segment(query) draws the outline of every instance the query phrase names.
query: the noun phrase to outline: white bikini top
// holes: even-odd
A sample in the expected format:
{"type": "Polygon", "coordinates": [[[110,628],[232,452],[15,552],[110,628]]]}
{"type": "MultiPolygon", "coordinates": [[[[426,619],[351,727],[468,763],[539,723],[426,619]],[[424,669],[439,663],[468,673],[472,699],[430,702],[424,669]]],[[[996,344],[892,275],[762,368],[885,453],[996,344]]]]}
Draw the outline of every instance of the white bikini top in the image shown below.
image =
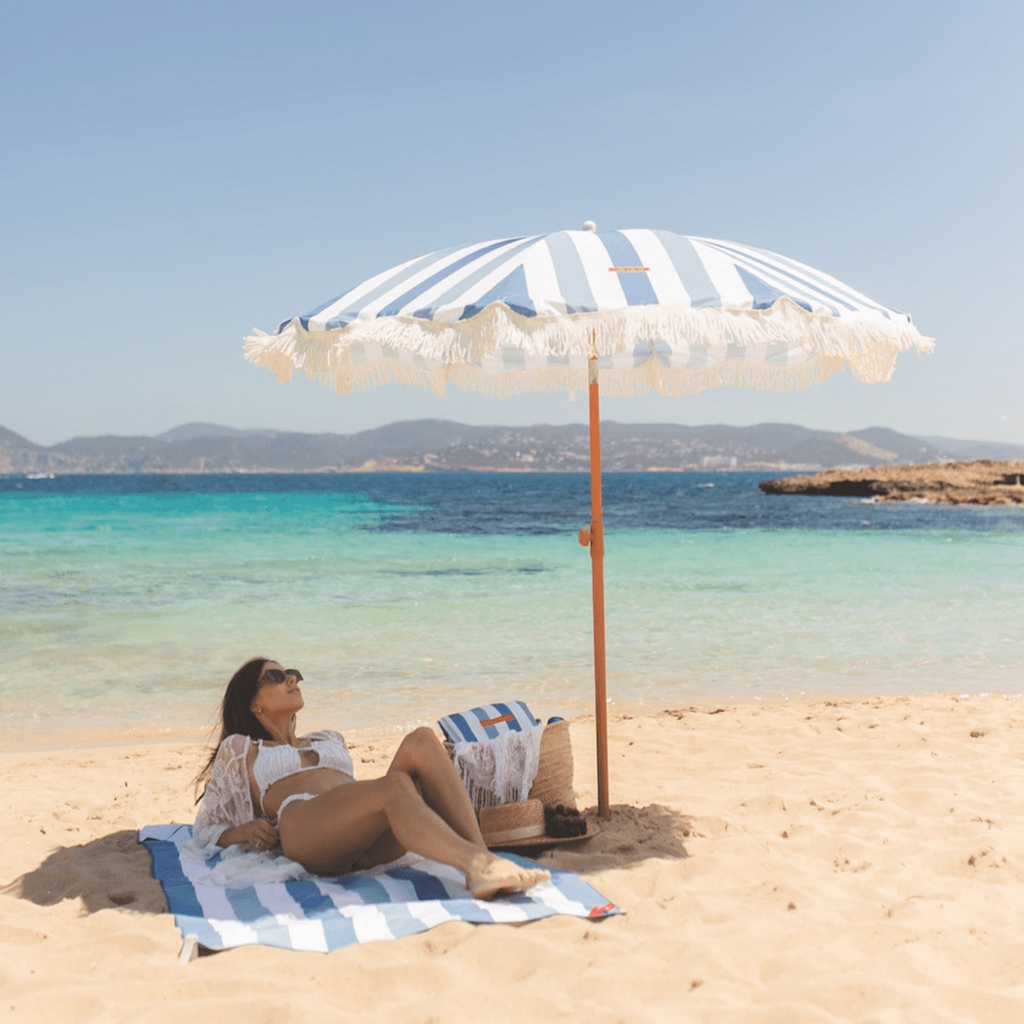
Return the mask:
{"type": "Polygon", "coordinates": [[[273,784],[295,774],[320,768],[332,769],[352,777],[354,773],[352,760],[343,737],[338,733],[330,731],[320,731],[303,738],[311,740],[310,746],[296,747],[287,744],[265,745],[263,741],[256,739],[257,753],[253,766],[253,775],[259,788],[261,809],[266,792],[273,784]],[[313,764],[303,764],[302,755],[311,751],[317,756],[313,764]]]}

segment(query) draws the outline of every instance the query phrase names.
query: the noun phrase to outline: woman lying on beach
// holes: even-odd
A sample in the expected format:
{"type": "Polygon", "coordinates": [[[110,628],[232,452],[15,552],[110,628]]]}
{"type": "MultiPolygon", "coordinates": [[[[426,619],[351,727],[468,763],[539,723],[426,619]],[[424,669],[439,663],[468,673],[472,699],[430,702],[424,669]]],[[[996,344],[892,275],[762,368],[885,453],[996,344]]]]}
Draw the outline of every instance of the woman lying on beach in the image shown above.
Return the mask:
{"type": "Polygon", "coordinates": [[[327,730],[297,737],[294,717],[305,704],[299,687],[301,673],[268,659],[256,658],[245,663],[230,680],[222,702],[220,741],[196,781],[205,788],[194,828],[194,842],[206,849],[244,844],[255,851],[280,851],[313,874],[333,876],[386,863],[410,851],[464,871],[468,890],[478,899],[526,889],[550,877],[548,871],[524,868],[487,850],[468,794],[438,738],[428,727],[418,728],[404,738],[385,776],[376,780],[354,781],[351,757],[342,735],[327,730]]]}

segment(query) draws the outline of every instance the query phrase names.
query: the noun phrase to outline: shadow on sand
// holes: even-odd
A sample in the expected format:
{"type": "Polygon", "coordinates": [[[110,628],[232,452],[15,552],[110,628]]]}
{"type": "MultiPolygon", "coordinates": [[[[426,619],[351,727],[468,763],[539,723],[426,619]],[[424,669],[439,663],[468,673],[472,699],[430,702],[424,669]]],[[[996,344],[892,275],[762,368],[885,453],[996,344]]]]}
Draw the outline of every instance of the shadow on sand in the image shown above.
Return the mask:
{"type": "MultiPolygon", "coordinates": [[[[24,899],[46,907],[67,900],[80,900],[84,915],[115,907],[143,913],[163,914],[169,911],[160,883],[153,877],[150,856],[134,830],[121,830],[79,846],[57,848],[35,869],[0,888],[0,893],[24,899]]],[[[621,868],[653,858],[680,859],[689,857],[683,842],[693,829],[689,818],[661,805],[654,804],[641,808],[624,805],[612,805],[610,822],[598,820],[595,807],[583,812],[600,829],[590,837],[547,850],[525,849],[517,851],[557,868],[583,873],[611,868],[621,868]]]]}
{"type": "Polygon", "coordinates": [[[122,830],[78,846],[60,848],[52,852],[38,868],[21,876],[0,889],[0,893],[27,900],[43,906],[55,905],[65,900],[80,900],[85,915],[112,908],[123,908],[138,912],[161,914],[169,911],[160,883],[152,877],[151,858],[133,830],[122,830]]]}
{"type": "MultiPolygon", "coordinates": [[[[611,868],[621,868],[650,859],[684,859],[689,856],[683,841],[692,831],[691,819],[663,805],[652,804],[642,808],[626,805],[611,805],[611,820],[605,821],[598,819],[596,807],[582,812],[599,830],[592,837],[539,852],[542,862],[557,868],[583,873],[611,868]]],[[[529,856],[535,855],[533,850],[523,850],[529,856]]]]}

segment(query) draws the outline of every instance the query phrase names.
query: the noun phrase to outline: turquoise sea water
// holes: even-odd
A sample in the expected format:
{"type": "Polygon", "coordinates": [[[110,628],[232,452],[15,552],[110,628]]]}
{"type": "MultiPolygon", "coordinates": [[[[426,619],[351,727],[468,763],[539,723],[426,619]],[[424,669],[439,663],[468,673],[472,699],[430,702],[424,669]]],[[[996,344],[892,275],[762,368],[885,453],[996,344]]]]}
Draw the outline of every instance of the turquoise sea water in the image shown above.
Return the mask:
{"type": "MultiPolygon", "coordinates": [[[[263,653],[303,670],[308,724],[330,723],[345,729],[409,725],[483,701],[521,696],[541,715],[580,713],[593,706],[590,559],[575,535],[589,520],[587,479],[579,475],[377,474],[336,476],[70,477],[49,481],[0,478],[0,735],[108,731],[112,735],[208,726],[230,673],[250,654],[263,653]]],[[[614,707],[655,709],[732,698],[944,692],[1020,693],[1024,688],[1024,511],[876,504],[846,499],[762,495],[752,474],[610,474],[606,477],[608,692],[614,707]]]]}

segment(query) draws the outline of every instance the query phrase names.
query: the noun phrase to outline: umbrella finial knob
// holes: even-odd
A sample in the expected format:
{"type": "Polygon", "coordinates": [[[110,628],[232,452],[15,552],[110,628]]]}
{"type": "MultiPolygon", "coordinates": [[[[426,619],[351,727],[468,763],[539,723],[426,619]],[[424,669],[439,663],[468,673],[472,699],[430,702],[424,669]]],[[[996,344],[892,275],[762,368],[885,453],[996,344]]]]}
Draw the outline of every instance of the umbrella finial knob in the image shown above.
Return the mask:
{"type": "Polygon", "coordinates": [[[596,223],[591,220],[586,220],[582,226],[582,230],[587,231],[593,232],[597,230],[596,223]]]}

